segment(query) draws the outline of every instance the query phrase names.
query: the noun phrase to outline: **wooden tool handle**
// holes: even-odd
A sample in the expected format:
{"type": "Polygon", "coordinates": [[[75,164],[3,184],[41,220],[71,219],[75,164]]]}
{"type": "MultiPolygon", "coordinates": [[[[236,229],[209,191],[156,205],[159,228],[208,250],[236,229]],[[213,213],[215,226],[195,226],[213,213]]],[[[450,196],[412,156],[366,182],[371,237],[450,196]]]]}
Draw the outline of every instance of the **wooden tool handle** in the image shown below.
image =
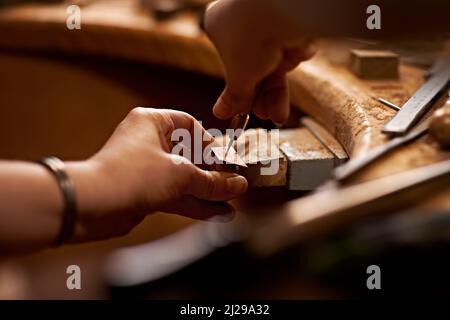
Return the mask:
{"type": "Polygon", "coordinates": [[[430,133],[439,144],[444,148],[450,148],[450,97],[449,97],[443,107],[439,109],[434,113],[430,126],[430,133]]]}

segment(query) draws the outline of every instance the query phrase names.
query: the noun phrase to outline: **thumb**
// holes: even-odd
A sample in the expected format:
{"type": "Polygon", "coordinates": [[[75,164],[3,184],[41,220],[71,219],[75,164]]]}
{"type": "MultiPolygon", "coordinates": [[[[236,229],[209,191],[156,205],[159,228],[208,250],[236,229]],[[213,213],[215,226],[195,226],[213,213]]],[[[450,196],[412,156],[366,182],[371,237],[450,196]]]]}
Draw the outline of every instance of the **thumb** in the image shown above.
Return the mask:
{"type": "Polygon", "coordinates": [[[190,195],[200,199],[214,201],[225,201],[233,199],[242,194],[247,190],[248,184],[246,178],[235,173],[212,171],[202,170],[190,162],[184,161],[177,165],[179,172],[178,176],[180,180],[178,184],[181,193],[185,195],[190,195]]]}
{"type": "Polygon", "coordinates": [[[251,105],[256,89],[256,83],[250,83],[247,81],[242,81],[239,85],[234,81],[230,80],[227,84],[224,90],[220,96],[213,109],[213,112],[216,117],[223,120],[228,119],[238,113],[246,113],[250,111],[251,105]]]}

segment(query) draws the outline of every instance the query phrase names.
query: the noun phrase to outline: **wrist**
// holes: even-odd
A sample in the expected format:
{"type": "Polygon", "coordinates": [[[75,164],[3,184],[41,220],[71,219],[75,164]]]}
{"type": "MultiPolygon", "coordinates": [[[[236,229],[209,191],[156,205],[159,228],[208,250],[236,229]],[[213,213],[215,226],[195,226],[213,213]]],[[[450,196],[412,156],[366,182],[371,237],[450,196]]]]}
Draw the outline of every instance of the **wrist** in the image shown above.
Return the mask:
{"type": "Polygon", "coordinates": [[[120,186],[114,178],[113,173],[109,170],[101,163],[95,160],[90,159],[83,161],[74,161],[66,162],[67,171],[74,184],[77,196],[77,204],[79,212],[83,214],[102,214],[119,210],[124,208],[123,192],[120,192],[120,186]]]}
{"type": "Polygon", "coordinates": [[[102,164],[94,160],[87,160],[85,161],[74,161],[66,162],[66,170],[74,185],[75,192],[78,211],[78,217],[75,230],[74,241],[91,237],[88,233],[90,221],[94,221],[101,216],[126,208],[126,203],[120,190],[116,190],[117,184],[113,182],[110,174],[103,168],[102,164]]]}

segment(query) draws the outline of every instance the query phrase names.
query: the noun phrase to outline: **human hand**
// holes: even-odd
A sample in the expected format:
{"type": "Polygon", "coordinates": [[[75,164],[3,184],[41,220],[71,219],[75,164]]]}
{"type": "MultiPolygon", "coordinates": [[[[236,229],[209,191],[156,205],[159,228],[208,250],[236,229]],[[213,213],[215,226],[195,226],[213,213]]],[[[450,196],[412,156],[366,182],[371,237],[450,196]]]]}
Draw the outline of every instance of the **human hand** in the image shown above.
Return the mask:
{"type": "Polygon", "coordinates": [[[286,73],[293,69],[302,61],[309,59],[315,52],[315,48],[312,44],[311,39],[305,35],[299,35],[297,30],[285,22],[282,15],[271,9],[270,1],[254,0],[249,1],[231,0],[219,0],[210,5],[205,14],[205,26],[206,32],[219,52],[226,70],[226,86],[214,107],[213,112],[219,119],[227,119],[241,112],[248,113],[254,96],[253,112],[262,119],[271,119],[274,123],[281,124],[287,120],[289,113],[289,94],[286,73]]]}
{"type": "MultiPolygon", "coordinates": [[[[149,213],[156,210],[179,214],[198,219],[206,219],[218,215],[227,215],[233,213],[233,208],[225,202],[245,192],[247,188],[246,178],[235,174],[202,170],[187,159],[170,153],[172,146],[171,137],[173,130],[181,128],[189,130],[192,137],[194,129],[209,135],[192,116],[182,112],[171,110],[162,110],[147,108],[137,108],[132,110],[117,128],[114,133],[102,149],[90,159],[84,162],[67,163],[68,172],[74,181],[80,213],[76,232],[75,241],[82,241],[105,238],[126,233],[141,221],[149,213]]],[[[207,147],[205,142],[203,148],[207,147]]]]}

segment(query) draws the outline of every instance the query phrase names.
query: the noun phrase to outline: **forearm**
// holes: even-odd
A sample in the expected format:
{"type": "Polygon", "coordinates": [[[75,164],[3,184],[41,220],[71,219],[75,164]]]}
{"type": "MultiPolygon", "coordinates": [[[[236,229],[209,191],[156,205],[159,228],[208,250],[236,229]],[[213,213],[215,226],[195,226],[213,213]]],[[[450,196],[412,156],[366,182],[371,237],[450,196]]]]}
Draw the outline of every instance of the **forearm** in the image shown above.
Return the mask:
{"type": "MultiPolygon", "coordinates": [[[[31,251],[52,246],[55,241],[61,228],[63,219],[64,203],[62,193],[56,179],[44,166],[30,162],[10,161],[0,161],[0,253],[11,253],[25,251],[31,251]]],[[[92,214],[110,211],[111,199],[102,199],[104,188],[100,188],[96,176],[97,172],[92,163],[88,162],[67,162],[66,171],[74,184],[79,217],[76,227],[74,239],[85,238],[87,232],[82,224],[82,217],[87,213],[92,214]]]]}
{"type": "Polygon", "coordinates": [[[18,250],[22,247],[35,248],[50,246],[57,236],[62,220],[62,214],[64,203],[57,184],[54,179],[45,168],[37,164],[14,161],[2,161],[0,164],[0,252],[9,252],[18,250]]]}

